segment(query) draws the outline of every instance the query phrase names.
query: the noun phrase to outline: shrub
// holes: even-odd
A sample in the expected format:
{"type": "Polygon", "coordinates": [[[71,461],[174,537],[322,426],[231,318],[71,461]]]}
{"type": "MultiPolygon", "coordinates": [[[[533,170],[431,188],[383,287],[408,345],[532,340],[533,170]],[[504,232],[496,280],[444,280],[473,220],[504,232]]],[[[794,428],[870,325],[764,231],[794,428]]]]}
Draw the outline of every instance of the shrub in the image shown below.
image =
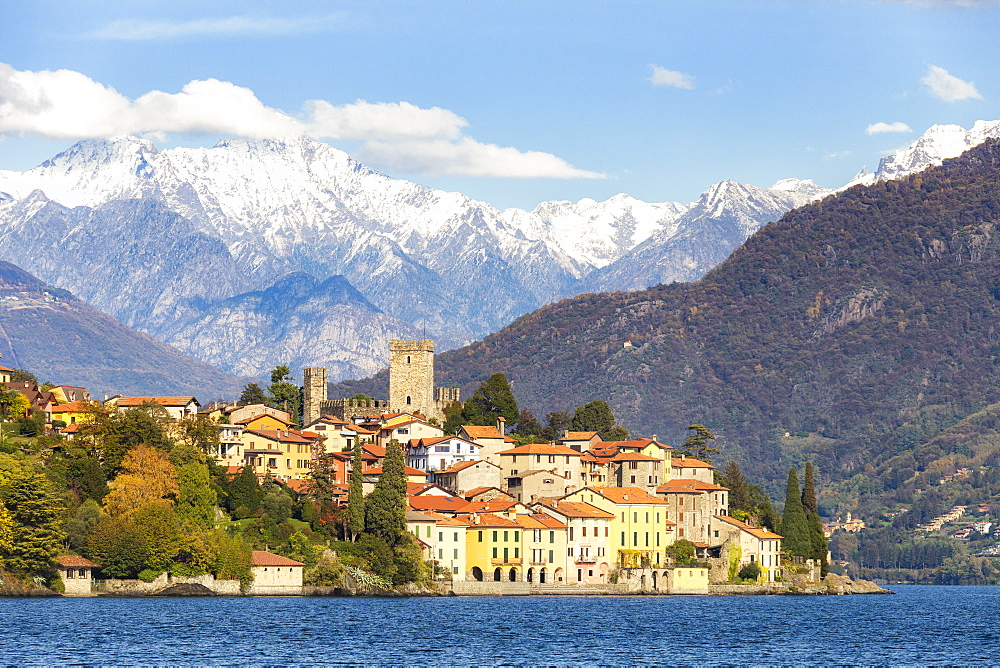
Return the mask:
{"type": "Polygon", "coordinates": [[[138,574],[138,578],[145,582],[152,582],[165,571],[150,569],[142,569],[138,574]]]}
{"type": "Polygon", "coordinates": [[[757,562],[750,562],[742,567],[738,574],[739,579],[755,581],[759,580],[762,574],[762,570],[757,562]]]}
{"type": "Polygon", "coordinates": [[[171,576],[180,577],[189,577],[202,575],[206,573],[205,569],[195,565],[183,563],[175,563],[170,565],[169,572],[171,576]]]}

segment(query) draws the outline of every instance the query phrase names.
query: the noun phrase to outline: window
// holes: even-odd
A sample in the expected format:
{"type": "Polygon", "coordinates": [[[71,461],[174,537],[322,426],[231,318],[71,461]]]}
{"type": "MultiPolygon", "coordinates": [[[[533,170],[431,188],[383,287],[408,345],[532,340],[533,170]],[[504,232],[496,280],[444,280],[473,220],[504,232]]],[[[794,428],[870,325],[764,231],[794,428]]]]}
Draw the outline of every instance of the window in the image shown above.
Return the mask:
{"type": "Polygon", "coordinates": [[[660,515],[658,511],[655,516],[656,519],[655,520],[658,525],[660,522],[660,515]]]}
{"type": "Polygon", "coordinates": [[[492,538],[493,542],[496,542],[498,539],[498,531],[494,530],[492,533],[492,538]]]}
{"type": "Polygon", "coordinates": [[[550,531],[549,534],[549,541],[550,543],[554,543],[555,535],[555,531],[550,531]]]}
{"type": "Polygon", "coordinates": [[[649,532],[645,532],[645,546],[648,547],[649,545],[649,532]]]}
{"type": "Polygon", "coordinates": [[[454,559],[458,559],[459,557],[459,551],[456,547],[453,551],[454,552],[453,557],[454,559]]]}
{"type": "Polygon", "coordinates": [[[637,470],[638,468],[638,462],[634,461],[630,461],[632,462],[629,462],[629,470],[637,470]]]}
{"type": "Polygon", "coordinates": [[[406,405],[411,405],[411,397],[412,396],[408,395],[406,397],[406,405]]]}
{"type": "Polygon", "coordinates": [[[508,536],[509,532],[508,531],[504,531],[503,534],[503,542],[508,542],[508,536]]]}
{"type": "Polygon", "coordinates": [[[456,542],[458,541],[458,534],[456,531],[453,535],[453,541],[456,542]]]}
{"type": "Polygon", "coordinates": [[[572,473],[569,471],[564,471],[564,477],[568,480],[572,479],[572,473]]]}
{"type": "Polygon", "coordinates": [[[622,530],[621,535],[621,544],[623,547],[627,544],[626,541],[626,532],[622,530]]]}
{"type": "Polygon", "coordinates": [[[541,461],[541,455],[536,455],[536,463],[540,463],[541,461]]]}
{"type": "Polygon", "coordinates": [[[520,548],[516,547],[514,549],[514,558],[517,559],[519,558],[519,549],[520,548]]]}
{"type": "Polygon", "coordinates": [[[438,535],[438,539],[439,541],[443,541],[443,532],[439,532],[438,535]]]}
{"type": "Polygon", "coordinates": [[[459,571],[458,566],[452,568],[452,570],[453,574],[457,575],[459,571]]]}
{"type": "Polygon", "coordinates": [[[567,554],[568,556],[573,557],[574,555],[574,548],[572,547],[568,547],[567,550],[567,554]]]}
{"type": "Polygon", "coordinates": [[[633,533],[633,539],[632,544],[634,547],[638,546],[638,532],[636,531],[634,532],[633,533]]]}
{"type": "Polygon", "coordinates": [[[438,552],[438,557],[439,559],[443,559],[443,549],[439,549],[438,552]]]}
{"type": "Polygon", "coordinates": [[[639,512],[635,511],[633,513],[633,523],[638,523],[638,513],[639,512]]]}
{"type": "Polygon", "coordinates": [[[645,523],[649,523],[649,511],[645,512],[645,523]]]}
{"type": "Polygon", "coordinates": [[[714,532],[714,537],[717,538],[719,537],[719,532],[720,531],[716,530],[714,532]]]}
{"type": "Polygon", "coordinates": [[[554,551],[549,549],[548,554],[548,561],[550,564],[554,562],[554,551]]]}
{"type": "Polygon", "coordinates": [[[492,550],[492,558],[495,559],[498,557],[498,549],[497,547],[493,547],[492,550]]]}
{"type": "Polygon", "coordinates": [[[480,530],[480,531],[476,532],[478,533],[478,542],[483,542],[483,534],[484,532],[480,530]]]}
{"type": "Polygon", "coordinates": [[[605,537],[609,537],[609,528],[607,525],[605,528],[605,537]]]}
{"type": "Polygon", "coordinates": [[[569,532],[569,540],[572,541],[574,540],[574,527],[570,526],[568,530],[569,532]]]}
{"type": "Polygon", "coordinates": [[[427,537],[429,538],[431,535],[431,527],[429,526],[427,526],[426,533],[427,537]]]}
{"type": "Polygon", "coordinates": [[[636,476],[632,475],[634,476],[630,476],[630,483],[634,484],[635,482],[636,484],[636,476]]]}
{"type": "Polygon", "coordinates": [[[582,536],[585,537],[587,536],[587,527],[584,525],[582,528],[582,536]]]}
{"type": "Polygon", "coordinates": [[[548,463],[555,463],[555,455],[549,455],[548,458],[548,463]]]}

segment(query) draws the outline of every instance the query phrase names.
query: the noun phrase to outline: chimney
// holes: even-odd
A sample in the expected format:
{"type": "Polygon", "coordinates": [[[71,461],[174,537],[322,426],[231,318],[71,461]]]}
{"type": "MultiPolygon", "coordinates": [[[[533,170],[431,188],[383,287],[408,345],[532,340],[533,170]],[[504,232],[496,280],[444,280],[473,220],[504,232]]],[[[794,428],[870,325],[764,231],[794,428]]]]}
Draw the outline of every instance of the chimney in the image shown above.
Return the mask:
{"type": "Polygon", "coordinates": [[[505,423],[506,421],[504,417],[498,415],[497,422],[497,429],[501,435],[505,435],[505,423]]]}

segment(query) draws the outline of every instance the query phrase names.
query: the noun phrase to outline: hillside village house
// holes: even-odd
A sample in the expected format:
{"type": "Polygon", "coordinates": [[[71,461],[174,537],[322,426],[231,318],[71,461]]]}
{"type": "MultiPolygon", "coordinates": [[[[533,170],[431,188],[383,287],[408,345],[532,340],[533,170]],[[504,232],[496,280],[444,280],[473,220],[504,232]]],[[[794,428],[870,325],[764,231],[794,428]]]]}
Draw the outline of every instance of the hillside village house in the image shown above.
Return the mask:
{"type": "Polygon", "coordinates": [[[726,516],[714,516],[710,528],[716,543],[721,543],[723,547],[728,542],[738,546],[740,550],[739,568],[754,562],[759,564],[767,581],[771,582],[781,575],[782,564],[781,559],[781,545],[782,537],[764,528],[752,527],[732,517],[726,516]]]}
{"type": "Polygon", "coordinates": [[[89,418],[90,411],[93,410],[94,405],[85,400],[75,400],[68,403],[63,403],[52,407],[50,411],[53,421],[60,420],[66,425],[84,424],[89,418]]]}
{"type": "MultiPolygon", "coordinates": [[[[51,422],[52,418],[51,412],[56,403],[55,397],[52,392],[40,390],[36,383],[28,382],[14,382],[8,381],[3,383],[4,387],[9,391],[16,391],[26,398],[30,406],[29,411],[39,411],[45,414],[45,422],[51,422]]],[[[26,412],[25,417],[31,413],[26,412]]]]}
{"type": "Polygon", "coordinates": [[[677,540],[683,538],[696,543],[709,544],[716,544],[708,533],[712,517],[718,515],[728,515],[728,489],[717,485],[689,478],[671,480],[657,488],[656,494],[668,503],[667,518],[676,523],[677,540]]]}
{"type": "Polygon", "coordinates": [[[574,486],[578,484],[579,478],[581,453],[561,445],[550,443],[530,444],[505,450],[498,453],[504,480],[508,480],[529,471],[542,470],[560,474],[565,480],[567,485],[574,486]]]}
{"type": "Polygon", "coordinates": [[[11,369],[4,366],[0,366],[0,384],[5,384],[11,382],[11,374],[15,371],[11,369]]]}
{"type": "Polygon", "coordinates": [[[498,420],[499,427],[466,425],[459,428],[458,436],[476,443],[481,447],[480,458],[501,467],[499,456],[500,451],[508,449],[510,445],[503,432],[503,417],[498,420]]]}
{"type": "Polygon", "coordinates": [[[481,459],[480,454],[481,446],[469,440],[456,436],[438,436],[429,438],[418,438],[410,439],[404,446],[407,465],[431,473],[447,469],[457,464],[481,459]]]}
{"type": "Polygon", "coordinates": [[[660,566],[662,550],[674,542],[673,523],[666,519],[667,502],[639,488],[621,487],[586,487],[563,496],[563,500],[580,503],[587,503],[613,515],[610,527],[610,548],[612,561],[631,566],[660,566]]]}
{"type": "Polygon", "coordinates": [[[517,514],[514,519],[522,528],[522,541],[525,563],[525,580],[529,582],[548,583],[560,583],[568,580],[568,573],[567,526],[556,518],[543,512],[542,513],[517,514]]]}
{"type": "Polygon", "coordinates": [[[159,397],[128,397],[117,395],[106,400],[103,405],[114,407],[121,411],[129,408],[133,408],[152,403],[163,407],[171,419],[178,420],[195,415],[199,412],[200,405],[194,396],[176,397],[163,396],[159,397]]]}
{"type": "Polygon", "coordinates": [[[453,493],[464,496],[473,490],[485,488],[494,488],[498,493],[502,483],[501,470],[499,466],[483,460],[475,460],[457,463],[447,468],[434,472],[434,481],[453,493]]]}
{"type": "Polygon", "coordinates": [[[607,582],[607,575],[614,562],[611,549],[610,528],[614,515],[587,503],[566,501],[557,499],[544,499],[531,505],[536,509],[557,519],[567,527],[566,540],[568,571],[573,573],[575,566],[576,582],[591,584],[607,582]]]}
{"type": "Polygon", "coordinates": [[[86,558],[76,555],[59,555],[55,560],[57,570],[64,585],[66,596],[92,595],[93,573],[95,569],[99,569],[100,565],[86,558]]]}
{"type": "Polygon", "coordinates": [[[86,388],[77,386],[59,385],[50,389],[58,405],[59,404],[65,404],[73,402],[88,402],[92,399],[90,393],[86,391],[86,388]]]}
{"type": "Polygon", "coordinates": [[[529,503],[539,498],[545,497],[562,496],[570,486],[567,478],[548,470],[528,470],[509,476],[505,479],[507,492],[518,502],[529,503]]]}

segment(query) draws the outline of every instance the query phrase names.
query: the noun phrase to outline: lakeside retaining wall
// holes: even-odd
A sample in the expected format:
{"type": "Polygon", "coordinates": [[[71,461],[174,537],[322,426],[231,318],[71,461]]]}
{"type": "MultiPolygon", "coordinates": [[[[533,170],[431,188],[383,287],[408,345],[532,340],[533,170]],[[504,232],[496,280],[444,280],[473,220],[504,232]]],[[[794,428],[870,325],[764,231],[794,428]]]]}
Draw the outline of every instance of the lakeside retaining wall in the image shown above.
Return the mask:
{"type": "Polygon", "coordinates": [[[163,573],[154,580],[150,582],[129,579],[123,580],[111,579],[93,581],[93,593],[115,596],[149,596],[169,587],[180,584],[194,584],[203,586],[210,590],[217,595],[232,596],[237,596],[241,594],[240,584],[239,580],[216,580],[212,574],[206,574],[195,576],[172,576],[167,573],[163,573]]]}

